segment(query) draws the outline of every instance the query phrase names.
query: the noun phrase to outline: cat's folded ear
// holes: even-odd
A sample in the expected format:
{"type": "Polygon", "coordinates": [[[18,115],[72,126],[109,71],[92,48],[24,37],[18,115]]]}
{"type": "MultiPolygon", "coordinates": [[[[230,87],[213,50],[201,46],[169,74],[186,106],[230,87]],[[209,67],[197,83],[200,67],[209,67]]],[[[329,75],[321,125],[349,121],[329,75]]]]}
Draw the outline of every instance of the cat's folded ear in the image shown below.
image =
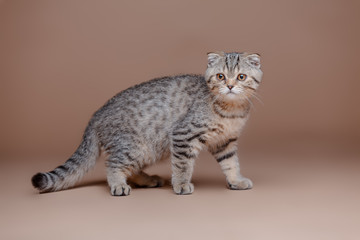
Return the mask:
{"type": "Polygon", "coordinates": [[[254,54],[250,54],[246,56],[247,60],[250,65],[259,69],[261,67],[260,60],[260,55],[256,53],[254,54]]]}
{"type": "Polygon", "coordinates": [[[208,58],[208,67],[212,67],[213,66],[219,62],[219,60],[225,56],[225,53],[223,52],[210,52],[207,54],[208,58]]]}

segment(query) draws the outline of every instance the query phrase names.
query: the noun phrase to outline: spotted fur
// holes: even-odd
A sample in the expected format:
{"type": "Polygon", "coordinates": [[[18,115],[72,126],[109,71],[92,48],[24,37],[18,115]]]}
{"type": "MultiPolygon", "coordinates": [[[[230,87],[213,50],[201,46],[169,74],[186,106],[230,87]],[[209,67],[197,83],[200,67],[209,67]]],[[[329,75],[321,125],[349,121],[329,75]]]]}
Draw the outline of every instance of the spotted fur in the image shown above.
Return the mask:
{"type": "Polygon", "coordinates": [[[111,194],[115,196],[129,195],[131,190],[127,180],[131,180],[135,185],[146,187],[155,187],[162,186],[164,182],[157,176],[149,176],[142,171],[145,167],[163,159],[170,159],[172,168],[172,186],[176,194],[191,194],[194,189],[191,179],[195,160],[202,149],[208,149],[216,159],[225,175],[230,189],[247,189],[252,187],[252,182],[241,175],[237,154],[236,141],[249,115],[250,105],[249,99],[253,96],[261,81],[260,58],[258,54],[216,52],[208,54],[208,66],[204,76],[198,75],[185,75],[159,78],[134,86],[119,93],[112,98],[93,115],[85,131],[81,144],[72,156],[62,165],[49,172],[36,174],[32,179],[33,186],[41,192],[57,191],[71,187],[94,165],[102,150],[107,154],[107,178],[111,194]],[[238,78],[238,74],[244,74],[248,77],[241,82],[238,78]],[[222,80],[216,78],[219,73],[226,77],[222,80]]]}

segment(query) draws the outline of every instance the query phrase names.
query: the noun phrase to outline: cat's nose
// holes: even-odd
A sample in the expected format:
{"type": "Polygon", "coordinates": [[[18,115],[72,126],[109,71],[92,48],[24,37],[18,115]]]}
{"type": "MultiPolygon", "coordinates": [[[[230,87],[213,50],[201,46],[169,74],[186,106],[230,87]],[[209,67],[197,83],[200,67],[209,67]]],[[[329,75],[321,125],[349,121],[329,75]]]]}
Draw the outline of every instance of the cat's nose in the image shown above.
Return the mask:
{"type": "Polygon", "coordinates": [[[231,89],[235,86],[231,85],[226,86],[231,90],[231,89]]]}

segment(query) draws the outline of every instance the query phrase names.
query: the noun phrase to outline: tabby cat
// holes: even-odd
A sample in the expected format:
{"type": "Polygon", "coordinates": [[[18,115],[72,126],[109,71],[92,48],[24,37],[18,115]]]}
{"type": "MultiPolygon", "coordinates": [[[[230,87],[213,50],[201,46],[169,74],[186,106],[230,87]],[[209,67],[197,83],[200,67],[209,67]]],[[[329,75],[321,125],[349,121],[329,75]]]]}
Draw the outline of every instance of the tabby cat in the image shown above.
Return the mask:
{"type": "Polygon", "coordinates": [[[81,144],[72,156],[62,165],[49,172],[36,174],[32,179],[32,185],[41,192],[50,192],[68,188],[74,185],[93,166],[102,151],[106,153],[107,180],[110,187],[110,191],[113,196],[122,196],[129,195],[131,188],[128,184],[128,180],[141,187],[158,187],[163,185],[164,181],[158,176],[150,176],[142,171],[145,167],[163,159],[171,159],[172,177],[171,181],[174,192],[181,195],[190,194],[195,190],[191,180],[195,160],[201,150],[206,149],[215,157],[226,177],[228,188],[237,190],[253,188],[252,181],[241,175],[237,154],[237,139],[244,125],[248,118],[251,104],[250,99],[254,94],[262,79],[262,72],[260,68],[260,57],[258,54],[214,52],[208,54],[208,63],[205,75],[184,75],[154,79],[124,90],[113,97],[93,115],[86,128],[81,144]]]}

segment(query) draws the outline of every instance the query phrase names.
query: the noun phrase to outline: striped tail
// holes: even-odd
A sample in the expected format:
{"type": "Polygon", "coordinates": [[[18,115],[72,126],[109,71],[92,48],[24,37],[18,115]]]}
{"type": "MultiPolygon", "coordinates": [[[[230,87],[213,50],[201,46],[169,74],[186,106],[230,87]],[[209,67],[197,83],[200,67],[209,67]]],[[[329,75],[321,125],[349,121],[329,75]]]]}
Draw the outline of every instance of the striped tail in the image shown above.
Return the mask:
{"type": "Polygon", "coordinates": [[[94,166],[99,155],[100,151],[99,143],[97,137],[95,130],[91,128],[91,123],[86,129],[84,134],[83,139],[80,145],[73,155],[62,165],[57,167],[53,171],[44,173],[38,173],[32,177],[32,185],[36,188],[41,192],[49,192],[56,191],[64,189],[71,187],[82,178],[84,174],[94,166]]]}

